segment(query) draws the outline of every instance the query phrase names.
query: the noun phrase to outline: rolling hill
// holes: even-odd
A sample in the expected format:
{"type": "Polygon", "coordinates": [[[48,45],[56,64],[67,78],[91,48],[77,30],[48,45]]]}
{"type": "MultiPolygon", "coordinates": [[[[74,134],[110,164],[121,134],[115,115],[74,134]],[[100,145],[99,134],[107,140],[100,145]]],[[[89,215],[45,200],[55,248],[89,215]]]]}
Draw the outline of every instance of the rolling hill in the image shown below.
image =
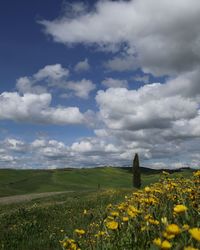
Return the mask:
{"type": "MultiPolygon", "coordinates": [[[[74,169],[70,168],[50,170],[26,170],[4,169],[0,169],[0,197],[14,195],[34,193],[74,190],[72,191],[89,190],[94,190],[100,188],[132,188],[132,177],[131,168],[127,167],[100,167],[98,168],[90,168],[74,169]]],[[[145,168],[141,168],[142,176],[142,184],[147,185],[158,180],[160,174],[163,170],[156,170],[145,168]]],[[[190,174],[192,170],[188,169],[183,169],[174,174],[179,174],[186,175],[190,174]]]]}

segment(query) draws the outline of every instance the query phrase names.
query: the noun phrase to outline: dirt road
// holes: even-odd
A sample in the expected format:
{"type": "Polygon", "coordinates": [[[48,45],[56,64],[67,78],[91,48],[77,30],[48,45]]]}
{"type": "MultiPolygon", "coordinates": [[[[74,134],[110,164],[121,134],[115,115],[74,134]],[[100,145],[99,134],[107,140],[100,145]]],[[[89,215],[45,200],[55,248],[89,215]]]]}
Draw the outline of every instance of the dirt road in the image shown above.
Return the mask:
{"type": "Polygon", "coordinates": [[[7,204],[17,203],[19,202],[30,201],[34,199],[40,198],[47,197],[54,195],[60,194],[74,192],[72,191],[63,191],[59,192],[53,192],[37,193],[23,195],[19,195],[4,197],[0,197],[0,205],[7,204]]]}

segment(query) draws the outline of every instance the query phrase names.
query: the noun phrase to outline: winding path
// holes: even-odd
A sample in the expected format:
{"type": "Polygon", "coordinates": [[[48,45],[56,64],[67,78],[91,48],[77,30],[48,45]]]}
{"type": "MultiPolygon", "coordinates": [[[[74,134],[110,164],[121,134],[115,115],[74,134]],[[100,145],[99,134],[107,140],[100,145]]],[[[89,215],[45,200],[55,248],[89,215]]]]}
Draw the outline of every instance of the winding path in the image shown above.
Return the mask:
{"type": "Polygon", "coordinates": [[[8,196],[4,197],[0,197],[0,205],[16,203],[20,202],[29,201],[30,201],[34,199],[40,198],[47,197],[59,194],[74,192],[75,191],[62,191],[58,192],[51,192],[37,193],[21,195],[8,196]]]}

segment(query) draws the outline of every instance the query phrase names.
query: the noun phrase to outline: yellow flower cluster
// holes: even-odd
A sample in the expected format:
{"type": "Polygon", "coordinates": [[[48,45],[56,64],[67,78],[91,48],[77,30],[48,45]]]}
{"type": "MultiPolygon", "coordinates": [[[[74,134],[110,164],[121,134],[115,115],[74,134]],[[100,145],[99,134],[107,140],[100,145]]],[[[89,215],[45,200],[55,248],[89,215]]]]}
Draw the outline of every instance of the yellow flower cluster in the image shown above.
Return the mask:
{"type": "Polygon", "coordinates": [[[76,240],[70,239],[66,237],[64,240],[60,241],[61,245],[62,245],[63,249],[74,250],[80,250],[80,249],[75,241],[76,240]]]}
{"type": "Polygon", "coordinates": [[[81,229],[75,229],[76,234],[73,242],[68,239],[61,242],[63,249],[73,250],[79,248],[88,250],[95,249],[139,249],[143,250],[150,249],[173,249],[196,250],[200,249],[200,171],[196,171],[192,178],[170,178],[169,173],[163,173],[159,182],[150,185],[142,190],[134,191],[131,196],[126,196],[122,203],[115,205],[109,204],[106,209],[105,214],[102,214],[102,220],[95,224],[85,231],[81,229]],[[76,248],[72,248],[71,245],[76,248]]]}
{"type": "Polygon", "coordinates": [[[176,213],[180,213],[185,212],[189,209],[185,206],[180,204],[181,205],[176,205],[174,208],[174,212],[176,213]]]}
{"type": "Polygon", "coordinates": [[[189,232],[193,238],[200,242],[200,228],[193,228],[189,230],[189,232]]]}
{"type": "Polygon", "coordinates": [[[154,239],[153,243],[159,247],[159,248],[164,249],[170,249],[172,245],[171,244],[170,242],[166,240],[162,241],[161,240],[160,238],[155,238],[157,239],[154,239]]]}
{"type": "Polygon", "coordinates": [[[85,234],[85,230],[81,229],[76,229],[75,232],[76,233],[79,235],[84,235],[85,234]]]}

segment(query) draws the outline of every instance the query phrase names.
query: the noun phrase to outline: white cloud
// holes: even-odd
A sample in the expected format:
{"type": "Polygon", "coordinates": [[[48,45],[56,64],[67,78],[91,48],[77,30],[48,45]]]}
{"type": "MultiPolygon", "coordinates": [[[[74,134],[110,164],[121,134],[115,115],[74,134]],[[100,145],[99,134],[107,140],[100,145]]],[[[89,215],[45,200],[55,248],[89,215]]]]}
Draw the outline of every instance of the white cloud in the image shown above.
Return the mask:
{"type": "Polygon", "coordinates": [[[28,77],[27,76],[21,77],[17,79],[16,86],[17,90],[22,94],[27,93],[40,94],[48,92],[48,88],[51,87],[62,87],[62,83],[64,79],[65,82],[69,75],[69,71],[68,69],[61,66],[61,64],[57,64],[53,65],[47,65],[32,76],[28,77]]]}
{"type": "Polygon", "coordinates": [[[71,148],[76,152],[76,151],[79,152],[87,152],[92,151],[92,147],[93,148],[91,143],[89,142],[91,141],[80,141],[82,142],[77,142],[73,143],[71,148]]]}
{"type": "Polygon", "coordinates": [[[96,85],[92,83],[92,81],[86,79],[82,79],[82,80],[77,82],[71,81],[67,82],[65,86],[66,89],[73,91],[73,93],[74,95],[79,97],[82,98],[87,99],[89,96],[90,92],[94,90],[96,87],[96,85]]]}
{"type": "Polygon", "coordinates": [[[46,141],[42,139],[38,139],[34,140],[31,144],[32,147],[35,148],[39,148],[47,146],[46,145],[46,141]]]}
{"type": "Polygon", "coordinates": [[[96,97],[96,100],[100,108],[100,114],[103,120],[108,128],[117,129],[122,129],[135,130],[145,128],[164,128],[169,127],[171,122],[181,119],[189,119],[195,117],[197,114],[198,103],[190,99],[187,99],[180,96],[172,96],[160,97],[160,95],[156,95],[154,89],[156,90],[158,84],[150,84],[152,85],[147,85],[138,90],[128,90],[124,88],[112,88],[105,91],[99,91],[96,97]]]}
{"type": "Polygon", "coordinates": [[[57,159],[60,157],[67,157],[68,153],[67,151],[67,147],[65,146],[63,142],[59,142],[55,140],[44,141],[44,139],[40,145],[39,140],[37,140],[33,142],[32,145],[36,151],[37,154],[41,157],[43,157],[53,159],[57,159]],[[41,146],[42,143],[45,144],[41,146]]]}
{"type": "Polygon", "coordinates": [[[53,65],[47,65],[43,68],[39,70],[36,74],[33,75],[34,79],[38,80],[42,80],[46,78],[50,79],[51,80],[59,80],[64,77],[68,77],[69,75],[69,70],[65,68],[62,67],[61,64],[57,64],[53,65]]]}
{"type": "Polygon", "coordinates": [[[50,107],[52,96],[51,98],[51,94],[46,93],[37,95],[38,94],[25,94],[21,96],[16,92],[5,92],[0,95],[0,119],[13,120],[19,122],[41,123],[56,124],[64,124],[62,125],[71,124],[79,124],[84,123],[84,114],[80,113],[79,108],[75,107],[50,107]]]}
{"type": "Polygon", "coordinates": [[[19,77],[21,78],[17,79],[16,87],[19,92],[19,93],[23,94],[25,93],[29,93],[40,94],[45,93],[47,92],[47,88],[43,86],[38,85],[34,85],[34,84],[31,78],[25,77],[19,77]]]}
{"type": "Polygon", "coordinates": [[[77,72],[88,71],[90,68],[90,66],[88,62],[88,61],[87,57],[85,60],[79,62],[75,65],[74,70],[77,72]]]}
{"type": "MultiPolygon", "coordinates": [[[[155,144],[150,148],[145,142],[121,142],[120,144],[116,141],[112,141],[109,137],[102,139],[103,138],[87,137],[75,142],[71,145],[67,145],[63,142],[56,140],[51,140],[37,139],[29,143],[11,138],[0,141],[0,168],[4,167],[21,168],[43,168],[48,169],[50,165],[55,168],[66,167],[82,167],[84,166],[89,167],[101,165],[113,165],[117,166],[122,165],[131,165],[132,160],[135,152],[138,152],[140,156],[142,166],[157,168],[177,168],[185,166],[189,166],[197,168],[200,166],[199,158],[200,159],[198,150],[190,148],[191,144],[180,146],[176,148],[172,148],[174,145],[172,143],[163,145],[155,144]],[[170,162],[166,160],[162,154],[162,149],[160,146],[168,150],[175,151],[173,156],[170,162]],[[11,147],[8,146],[8,140],[10,141],[10,145],[16,145],[19,143],[27,146],[25,151],[17,151],[11,147]],[[176,159],[177,155],[185,155],[186,150],[188,154],[186,159],[183,158],[181,162],[176,159]],[[157,159],[153,160],[151,159],[157,155],[157,159]]],[[[199,141],[196,142],[198,145],[199,141]]]]}
{"type": "Polygon", "coordinates": [[[111,59],[104,63],[104,66],[107,70],[112,71],[116,71],[120,72],[127,71],[132,71],[136,70],[139,66],[138,65],[137,59],[132,56],[122,55],[124,56],[117,56],[111,59]]]}
{"type": "Polygon", "coordinates": [[[107,78],[102,81],[102,84],[108,88],[117,88],[124,87],[128,87],[128,83],[127,80],[116,79],[109,77],[111,78],[107,78]]]}
{"type": "Polygon", "coordinates": [[[131,1],[99,1],[93,10],[85,10],[77,13],[70,17],[60,17],[52,21],[43,20],[39,22],[45,27],[45,32],[53,37],[54,41],[66,44],[79,43],[95,45],[108,48],[118,45],[118,49],[126,52],[128,56],[133,55],[135,56],[145,72],[151,72],[157,75],[168,74],[175,74],[181,72],[190,71],[196,68],[200,61],[200,48],[199,44],[200,38],[200,2],[197,0],[177,0],[173,1],[163,0],[133,0],[131,1]]]}
{"type": "MultiPolygon", "coordinates": [[[[176,162],[178,156],[185,165],[193,158],[191,154],[199,150],[198,142],[200,137],[199,120],[200,115],[199,106],[200,101],[199,76],[199,70],[179,75],[178,77],[168,80],[165,84],[155,83],[145,85],[136,90],[129,90],[125,88],[111,88],[104,91],[98,91],[96,98],[97,103],[99,106],[99,120],[102,122],[95,131],[96,136],[105,140],[110,139],[116,143],[120,149],[120,155],[121,159],[131,159],[134,153],[138,151],[142,159],[153,159],[152,164],[160,159],[166,160],[166,166],[169,167],[169,160],[176,162]]],[[[179,166],[171,164],[171,167],[179,166]]]]}
{"type": "MultiPolygon", "coordinates": [[[[17,80],[16,87],[20,94],[32,93],[33,94],[41,94],[46,93],[49,91],[56,91],[54,89],[67,90],[67,93],[60,94],[60,98],[67,98],[71,96],[78,96],[79,98],[88,99],[90,92],[96,88],[96,86],[91,80],[83,79],[79,81],[69,81],[68,78],[69,74],[69,70],[62,67],[59,63],[54,65],[48,65],[38,71],[37,73],[30,77],[24,76],[26,77],[21,77],[17,80]]],[[[78,63],[75,68],[79,71],[88,69],[89,65],[87,59],[78,63]]]]}
{"type": "MultiPolygon", "coordinates": [[[[8,155],[0,155],[0,164],[1,162],[6,163],[6,162],[10,163],[14,161],[14,158],[12,156],[8,155]]],[[[3,164],[3,166],[4,166],[4,165],[3,164]]]]}
{"type": "Polygon", "coordinates": [[[74,142],[71,147],[71,150],[75,152],[75,153],[86,154],[92,156],[97,156],[99,157],[106,154],[110,154],[114,153],[114,154],[119,152],[119,150],[114,144],[106,142],[107,141],[96,139],[98,138],[86,138],[84,139],[83,139],[78,142],[74,142]]]}
{"type": "Polygon", "coordinates": [[[104,129],[95,129],[94,132],[97,137],[105,137],[109,136],[109,133],[104,129]]]}
{"type": "Polygon", "coordinates": [[[16,152],[25,152],[27,149],[27,145],[21,140],[17,140],[13,138],[7,138],[4,142],[4,144],[5,148],[16,152]]]}
{"type": "MultiPolygon", "coordinates": [[[[15,166],[27,166],[29,157],[34,161],[33,165],[46,168],[50,166],[55,167],[71,166],[118,165],[129,164],[137,151],[140,155],[142,162],[148,163],[156,168],[165,167],[177,168],[186,165],[191,161],[196,167],[200,166],[199,157],[200,129],[200,113],[199,109],[200,97],[200,72],[199,68],[200,58],[200,4],[199,0],[177,0],[173,1],[162,0],[133,0],[129,1],[98,1],[94,9],[88,8],[82,3],[66,4],[65,15],[52,21],[41,21],[46,33],[51,35],[55,41],[70,45],[77,43],[93,46],[101,51],[114,53],[103,64],[107,72],[114,71],[134,71],[140,66],[145,76],[135,76],[134,81],[141,82],[147,85],[135,90],[127,90],[128,82],[111,76],[104,79],[101,83],[109,89],[97,91],[96,100],[99,109],[96,114],[90,110],[82,114],[78,107],[51,106],[52,95],[46,92],[57,88],[62,91],[61,98],[67,98],[72,96],[87,99],[96,86],[91,80],[69,81],[69,70],[60,64],[47,65],[31,76],[20,77],[17,81],[16,87],[19,93],[4,92],[0,96],[0,119],[6,119],[21,122],[64,125],[69,124],[90,124],[94,129],[95,137],[84,138],[75,141],[70,145],[54,140],[37,139],[31,143],[26,143],[21,140],[9,138],[0,143],[0,158],[1,166],[8,164],[15,166]],[[156,83],[148,84],[150,73],[159,76],[168,74],[168,80],[164,83],[156,83]],[[177,158],[181,159],[181,163],[178,162],[177,158]],[[17,157],[19,153],[21,157],[17,157]]],[[[79,72],[89,70],[90,66],[87,58],[74,66],[74,71],[79,72]]]]}

